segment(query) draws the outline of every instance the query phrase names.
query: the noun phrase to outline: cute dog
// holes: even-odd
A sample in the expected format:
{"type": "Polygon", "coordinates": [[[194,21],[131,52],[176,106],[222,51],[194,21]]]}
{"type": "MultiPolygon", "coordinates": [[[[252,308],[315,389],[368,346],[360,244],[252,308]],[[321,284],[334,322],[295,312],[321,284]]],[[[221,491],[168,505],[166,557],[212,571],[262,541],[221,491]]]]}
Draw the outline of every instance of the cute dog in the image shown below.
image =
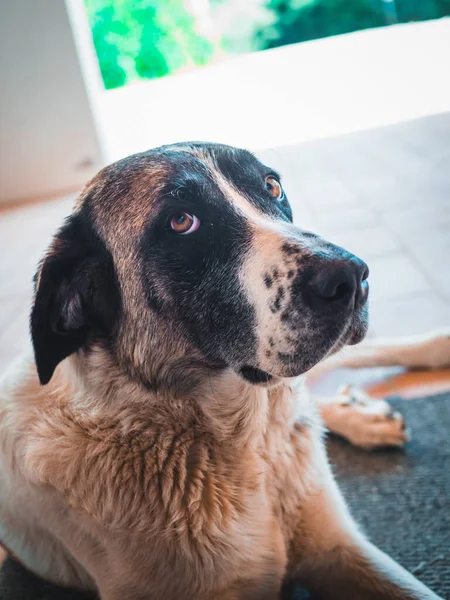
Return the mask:
{"type": "Polygon", "coordinates": [[[368,268],[363,261],[312,233],[293,226],[290,206],[277,173],[260,163],[250,152],[216,144],[188,143],[168,146],[126,158],[102,170],[84,190],[73,212],[56,235],[37,273],[30,327],[35,359],[24,359],[7,376],[0,395],[0,541],[24,565],[42,577],[64,586],[96,590],[102,600],[273,600],[280,597],[282,585],[298,581],[322,599],[369,600],[430,600],[438,597],[363,537],[351,518],[328,465],[317,407],[304,390],[301,376],[345,345],[361,342],[367,329],[368,268]]]}

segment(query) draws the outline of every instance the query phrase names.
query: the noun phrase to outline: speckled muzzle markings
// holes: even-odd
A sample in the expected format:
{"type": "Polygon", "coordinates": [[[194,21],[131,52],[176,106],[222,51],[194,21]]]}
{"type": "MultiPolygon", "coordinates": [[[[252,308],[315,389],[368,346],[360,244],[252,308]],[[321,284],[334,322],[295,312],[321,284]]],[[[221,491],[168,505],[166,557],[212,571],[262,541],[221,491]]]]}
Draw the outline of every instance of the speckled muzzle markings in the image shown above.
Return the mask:
{"type": "Polygon", "coordinates": [[[256,359],[253,364],[244,366],[244,374],[249,375],[252,371],[255,382],[265,383],[273,377],[298,375],[308,369],[341,344],[355,342],[362,338],[365,332],[367,318],[365,305],[368,295],[368,270],[366,265],[356,257],[310,232],[302,230],[291,223],[285,214],[278,214],[264,211],[245,190],[239,189],[216,170],[215,177],[228,201],[232,203],[240,216],[246,221],[251,233],[251,240],[240,274],[240,281],[248,299],[255,312],[255,329],[257,341],[256,359]]]}

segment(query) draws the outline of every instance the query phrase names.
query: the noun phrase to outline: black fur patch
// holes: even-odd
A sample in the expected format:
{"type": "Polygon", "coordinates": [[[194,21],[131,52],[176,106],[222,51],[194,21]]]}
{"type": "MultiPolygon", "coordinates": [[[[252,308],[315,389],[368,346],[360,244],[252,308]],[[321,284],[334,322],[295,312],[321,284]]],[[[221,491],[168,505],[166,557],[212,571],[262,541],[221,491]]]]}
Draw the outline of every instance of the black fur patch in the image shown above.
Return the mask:
{"type": "Polygon", "coordinates": [[[288,309],[283,312],[282,312],[280,317],[281,321],[289,323],[289,322],[293,322],[295,318],[295,312],[288,309]]]}
{"type": "Polygon", "coordinates": [[[290,354],[278,352],[278,358],[280,362],[286,365],[288,365],[294,362],[296,357],[290,354]]]}
{"type": "Polygon", "coordinates": [[[112,258],[108,250],[95,231],[88,207],[84,205],[78,213],[71,215],[56,236],[53,250],[43,261],[38,275],[35,279],[36,288],[35,299],[30,318],[30,327],[37,368],[41,384],[45,384],[49,382],[57,365],[65,358],[94,340],[105,339],[110,336],[119,317],[121,306],[119,289],[112,258]]]}
{"type": "Polygon", "coordinates": [[[280,286],[279,286],[277,290],[277,294],[273,303],[270,307],[272,313],[275,313],[279,311],[281,307],[281,302],[284,297],[285,293],[284,288],[280,286]]]}
{"type": "Polygon", "coordinates": [[[267,274],[264,277],[264,282],[267,288],[269,288],[273,285],[273,281],[271,277],[267,274]]]}
{"type": "Polygon", "coordinates": [[[164,298],[158,299],[160,313],[178,321],[208,360],[218,363],[237,365],[256,359],[257,341],[255,327],[254,309],[247,300],[239,278],[241,268],[251,241],[251,233],[249,225],[224,196],[200,158],[181,152],[167,153],[171,164],[172,174],[170,182],[161,195],[159,215],[153,215],[141,241],[141,250],[143,257],[143,284],[149,297],[157,296],[157,289],[163,286],[166,293],[164,298]],[[200,228],[192,234],[180,235],[173,232],[168,225],[171,217],[179,211],[194,214],[200,221],[200,228]],[[182,199],[171,194],[171,189],[183,189],[182,199]]]}
{"type": "Polygon", "coordinates": [[[282,252],[289,256],[295,255],[300,253],[301,251],[300,247],[297,245],[286,242],[282,244],[282,252]]]}

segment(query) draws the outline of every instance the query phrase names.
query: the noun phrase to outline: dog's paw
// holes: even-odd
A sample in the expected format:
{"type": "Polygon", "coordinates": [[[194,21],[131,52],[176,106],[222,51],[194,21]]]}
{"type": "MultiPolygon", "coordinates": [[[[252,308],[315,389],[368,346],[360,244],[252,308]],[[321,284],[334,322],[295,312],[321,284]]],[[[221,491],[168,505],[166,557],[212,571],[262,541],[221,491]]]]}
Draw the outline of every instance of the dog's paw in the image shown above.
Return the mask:
{"type": "Polygon", "coordinates": [[[410,440],[402,415],[394,410],[385,400],[372,398],[362,390],[354,386],[346,385],[340,388],[336,397],[327,406],[325,410],[325,418],[327,426],[331,431],[345,438],[354,445],[369,450],[381,447],[401,447],[410,440]]]}

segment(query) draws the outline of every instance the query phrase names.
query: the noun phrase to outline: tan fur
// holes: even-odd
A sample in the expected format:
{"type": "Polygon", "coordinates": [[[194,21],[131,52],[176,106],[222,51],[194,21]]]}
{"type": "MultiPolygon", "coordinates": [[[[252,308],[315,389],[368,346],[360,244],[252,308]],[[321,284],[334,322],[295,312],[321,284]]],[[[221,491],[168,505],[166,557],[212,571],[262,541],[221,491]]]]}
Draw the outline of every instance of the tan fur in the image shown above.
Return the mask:
{"type": "MultiPolygon", "coordinates": [[[[313,413],[305,426],[294,424],[295,410],[289,388],[283,386],[270,390],[255,388],[241,381],[213,381],[199,398],[184,398],[182,402],[167,398],[143,397],[124,387],[121,394],[127,394],[127,405],[112,392],[102,405],[84,396],[80,398],[65,382],[73,377],[73,358],[60,366],[45,395],[38,388],[31,395],[34,373],[14,391],[14,430],[3,440],[19,459],[11,476],[18,475],[37,487],[54,487],[58,501],[64,501],[78,515],[80,528],[103,533],[97,542],[107,554],[94,562],[109,563],[115,552],[121,555],[123,550],[116,540],[124,536],[130,549],[150,546],[158,565],[167,563],[178,573],[170,596],[166,595],[169,572],[165,568],[162,577],[151,571],[152,559],[148,555],[141,569],[136,556],[121,557],[138,581],[147,581],[156,597],[215,597],[233,585],[255,587],[255,597],[275,597],[285,571],[287,546],[286,534],[299,502],[297,490],[306,493],[314,488],[315,474],[309,472],[309,434],[303,439],[315,417],[313,413]],[[286,486],[292,487],[288,505],[282,506],[275,500],[286,486]],[[302,455],[305,459],[295,468],[296,458],[302,455]],[[272,455],[284,457],[273,465],[272,455]]],[[[83,565],[86,548],[70,548],[73,555],[83,565]]],[[[120,572],[114,586],[125,586],[124,573],[120,572]]],[[[103,372],[98,379],[109,379],[109,372],[103,372]]],[[[52,578],[58,582],[59,574],[53,573],[52,578]]]]}
{"type": "MultiPolygon", "coordinates": [[[[28,545],[45,531],[48,537],[45,550],[52,558],[44,562],[40,555],[27,560],[14,535],[4,543],[31,568],[57,583],[99,588],[101,598],[277,598],[282,579],[294,575],[318,590],[322,583],[321,569],[344,559],[336,574],[338,584],[347,589],[348,581],[356,577],[351,568],[355,558],[371,563],[371,547],[358,532],[333,481],[324,453],[317,411],[302,386],[294,390],[288,382],[270,389],[254,388],[230,373],[210,382],[198,395],[181,401],[142,392],[117,382],[111,389],[109,379],[115,376],[94,352],[96,374],[92,397],[77,373],[90,370],[86,359],[69,358],[60,365],[48,387],[40,389],[33,366],[25,361],[3,386],[1,428],[3,474],[19,489],[14,509],[32,508],[40,529],[20,526],[30,537],[23,541],[28,545]],[[50,567],[41,572],[42,561],[50,567]],[[54,537],[64,541],[64,550],[54,537]]],[[[388,582],[383,566],[371,565],[357,576],[358,585],[369,586],[367,596],[349,595],[345,598],[437,598],[416,582],[407,594],[388,582]]],[[[411,585],[408,574],[395,565],[399,581],[411,585]]]]}

